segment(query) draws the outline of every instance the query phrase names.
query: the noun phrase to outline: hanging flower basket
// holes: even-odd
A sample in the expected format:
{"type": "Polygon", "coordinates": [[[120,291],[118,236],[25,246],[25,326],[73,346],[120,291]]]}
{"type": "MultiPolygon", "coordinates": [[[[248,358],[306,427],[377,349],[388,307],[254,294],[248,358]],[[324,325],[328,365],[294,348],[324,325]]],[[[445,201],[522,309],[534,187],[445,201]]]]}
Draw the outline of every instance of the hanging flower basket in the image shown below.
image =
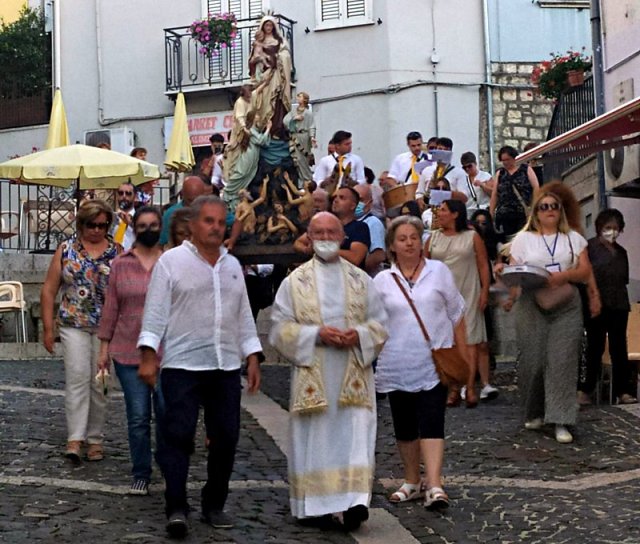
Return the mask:
{"type": "Polygon", "coordinates": [[[556,101],[569,86],[578,86],[584,84],[584,73],[591,68],[592,64],[591,59],[582,53],[569,50],[564,56],[559,53],[551,54],[551,59],[547,61],[543,61],[533,69],[531,77],[531,83],[535,86],[538,93],[542,96],[556,101]]]}
{"type": "Polygon", "coordinates": [[[189,28],[192,38],[196,40],[200,45],[199,50],[200,53],[210,58],[218,55],[220,51],[229,47],[234,47],[234,40],[237,35],[236,19],[234,14],[230,13],[224,13],[210,16],[205,19],[194,21],[189,28]]]}

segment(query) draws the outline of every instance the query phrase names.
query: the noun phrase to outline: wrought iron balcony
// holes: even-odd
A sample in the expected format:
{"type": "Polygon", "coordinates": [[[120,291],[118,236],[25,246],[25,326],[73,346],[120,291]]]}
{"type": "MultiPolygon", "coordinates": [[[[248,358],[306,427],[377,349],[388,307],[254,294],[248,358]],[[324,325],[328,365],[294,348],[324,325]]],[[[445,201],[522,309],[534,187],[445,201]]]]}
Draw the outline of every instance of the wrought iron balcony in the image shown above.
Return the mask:
{"type": "MultiPolygon", "coordinates": [[[[259,17],[250,19],[239,19],[237,23],[238,33],[233,43],[233,47],[221,50],[219,56],[209,57],[199,52],[201,45],[190,35],[189,26],[164,29],[165,37],[165,56],[166,92],[170,94],[179,92],[232,87],[237,87],[250,81],[248,63],[254,36],[260,21],[259,17]]],[[[280,33],[289,45],[292,61],[292,81],[295,81],[295,70],[293,26],[296,22],[278,14],[280,33]]]]}
{"type": "MultiPolygon", "coordinates": [[[[562,94],[555,107],[547,136],[548,140],[565,133],[595,118],[595,103],[593,77],[587,77],[583,85],[571,88],[562,94]]],[[[587,157],[593,153],[561,158],[553,161],[553,156],[561,153],[561,151],[551,152],[545,155],[544,176],[546,180],[561,179],[564,172],[587,157]]]]}

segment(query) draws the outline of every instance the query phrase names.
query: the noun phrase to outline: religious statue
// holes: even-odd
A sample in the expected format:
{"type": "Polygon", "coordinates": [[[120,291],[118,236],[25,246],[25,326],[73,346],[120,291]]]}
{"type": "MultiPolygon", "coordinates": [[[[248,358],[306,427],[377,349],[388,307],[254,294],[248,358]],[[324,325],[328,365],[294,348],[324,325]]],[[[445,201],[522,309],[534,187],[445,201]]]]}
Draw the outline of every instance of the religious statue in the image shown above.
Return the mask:
{"type": "Polygon", "coordinates": [[[309,101],[309,95],[305,92],[299,92],[296,96],[298,103],[296,109],[291,111],[285,116],[284,121],[285,127],[289,130],[290,138],[290,150],[301,179],[309,179],[312,177],[311,166],[315,165],[315,160],[312,149],[317,146],[315,138],[316,134],[316,130],[314,118],[312,112],[308,109],[309,101]]]}
{"type": "Polygon", "coordinates": [[[284,213],[284,207],[281,203],[277,202],[273,204],[273,215],[267,220],[267,232],[270,239],[279,243],[283,243],[290,242],[298,233],[298,229],[288,217],[284,213]]]}
{"type": "Polygon", "coordinates": [[[265,15],[262,19],[256,32],[249,60],[249,72],[252,82],[255,86],[252,96],[252,103],[251,108],[255,111],[259,121],[258,128],[263,128],[271,120],[270,135],[278,135],[282,133],[284,117],[291,108],[291,80],[292,62],[288,44],[279,32],[277,19],[270,15],[265,15]]]}
{"type": "Polygon", "coordinates": [[[257,220],[255,212],[255,208],[263,203],[266,198],[268,181],[268,177],[264,177],[262,186],[259,198],[252,202],[252,198],[250,194],[246,189],[242,189],[239,193],[240,202],[237,205],[235,212],[235,219],[243,225],[242,233],[249,235],[253,235],[255,232],[257,220]]]}
{"type": "Polygon", "coordinates": [[[286,184],[282,184],[282,188],[286,191],[288,203],[292,206],[297,206],[299,219],[302,222],[307,222],[313,214],[314,209],[313,192],[317,186],[312,180],[304,181],[304,190],[299,190],[292,181],[287,172],[285,172],[284,177],[286,181],[286,184]],[[299,198],[293,198],[292,194],[294,194],[299,198]]]}

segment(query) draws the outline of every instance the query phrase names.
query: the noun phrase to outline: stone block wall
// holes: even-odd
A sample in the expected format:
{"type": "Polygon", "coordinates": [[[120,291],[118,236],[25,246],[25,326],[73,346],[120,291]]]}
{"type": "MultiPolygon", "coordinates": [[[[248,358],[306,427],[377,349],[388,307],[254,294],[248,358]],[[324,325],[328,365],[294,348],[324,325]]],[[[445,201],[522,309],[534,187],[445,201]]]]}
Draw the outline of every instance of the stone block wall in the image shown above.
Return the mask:
{"type": "MultiPolygon", "coordinates": [[[[532,142],[537,144],[546,141],[547,134],[554,106],[553,102],[536,95],[530,83],[530,75],[535,63],[492,63],[492,70],[494,86],[492,90],[493,103],[494,153],[494,158],[501,146],[510,145],[521,151],[527,143],[532,142]]],[[[488,134],[487,125],[488,121],[486,113],[481,116],[480,129],[480,164],[485,167],[489,166],[488,147],[488,134]]],[[[486,99],[482,98],[480,103],[481,111],[486,112],[486,99]]]]}

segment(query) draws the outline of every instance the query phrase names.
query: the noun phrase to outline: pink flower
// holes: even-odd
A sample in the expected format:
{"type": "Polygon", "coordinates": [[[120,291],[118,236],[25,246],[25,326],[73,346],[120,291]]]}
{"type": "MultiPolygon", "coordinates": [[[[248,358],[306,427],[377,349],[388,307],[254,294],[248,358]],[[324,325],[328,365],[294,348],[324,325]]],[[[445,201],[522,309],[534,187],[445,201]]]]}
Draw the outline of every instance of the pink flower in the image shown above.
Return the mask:
{"type": "Polygon", "coordinates": [[[227,46],[227,44],[223,42],[223,43],[220,44],[222,48],[226,48],[227,46]]]}

